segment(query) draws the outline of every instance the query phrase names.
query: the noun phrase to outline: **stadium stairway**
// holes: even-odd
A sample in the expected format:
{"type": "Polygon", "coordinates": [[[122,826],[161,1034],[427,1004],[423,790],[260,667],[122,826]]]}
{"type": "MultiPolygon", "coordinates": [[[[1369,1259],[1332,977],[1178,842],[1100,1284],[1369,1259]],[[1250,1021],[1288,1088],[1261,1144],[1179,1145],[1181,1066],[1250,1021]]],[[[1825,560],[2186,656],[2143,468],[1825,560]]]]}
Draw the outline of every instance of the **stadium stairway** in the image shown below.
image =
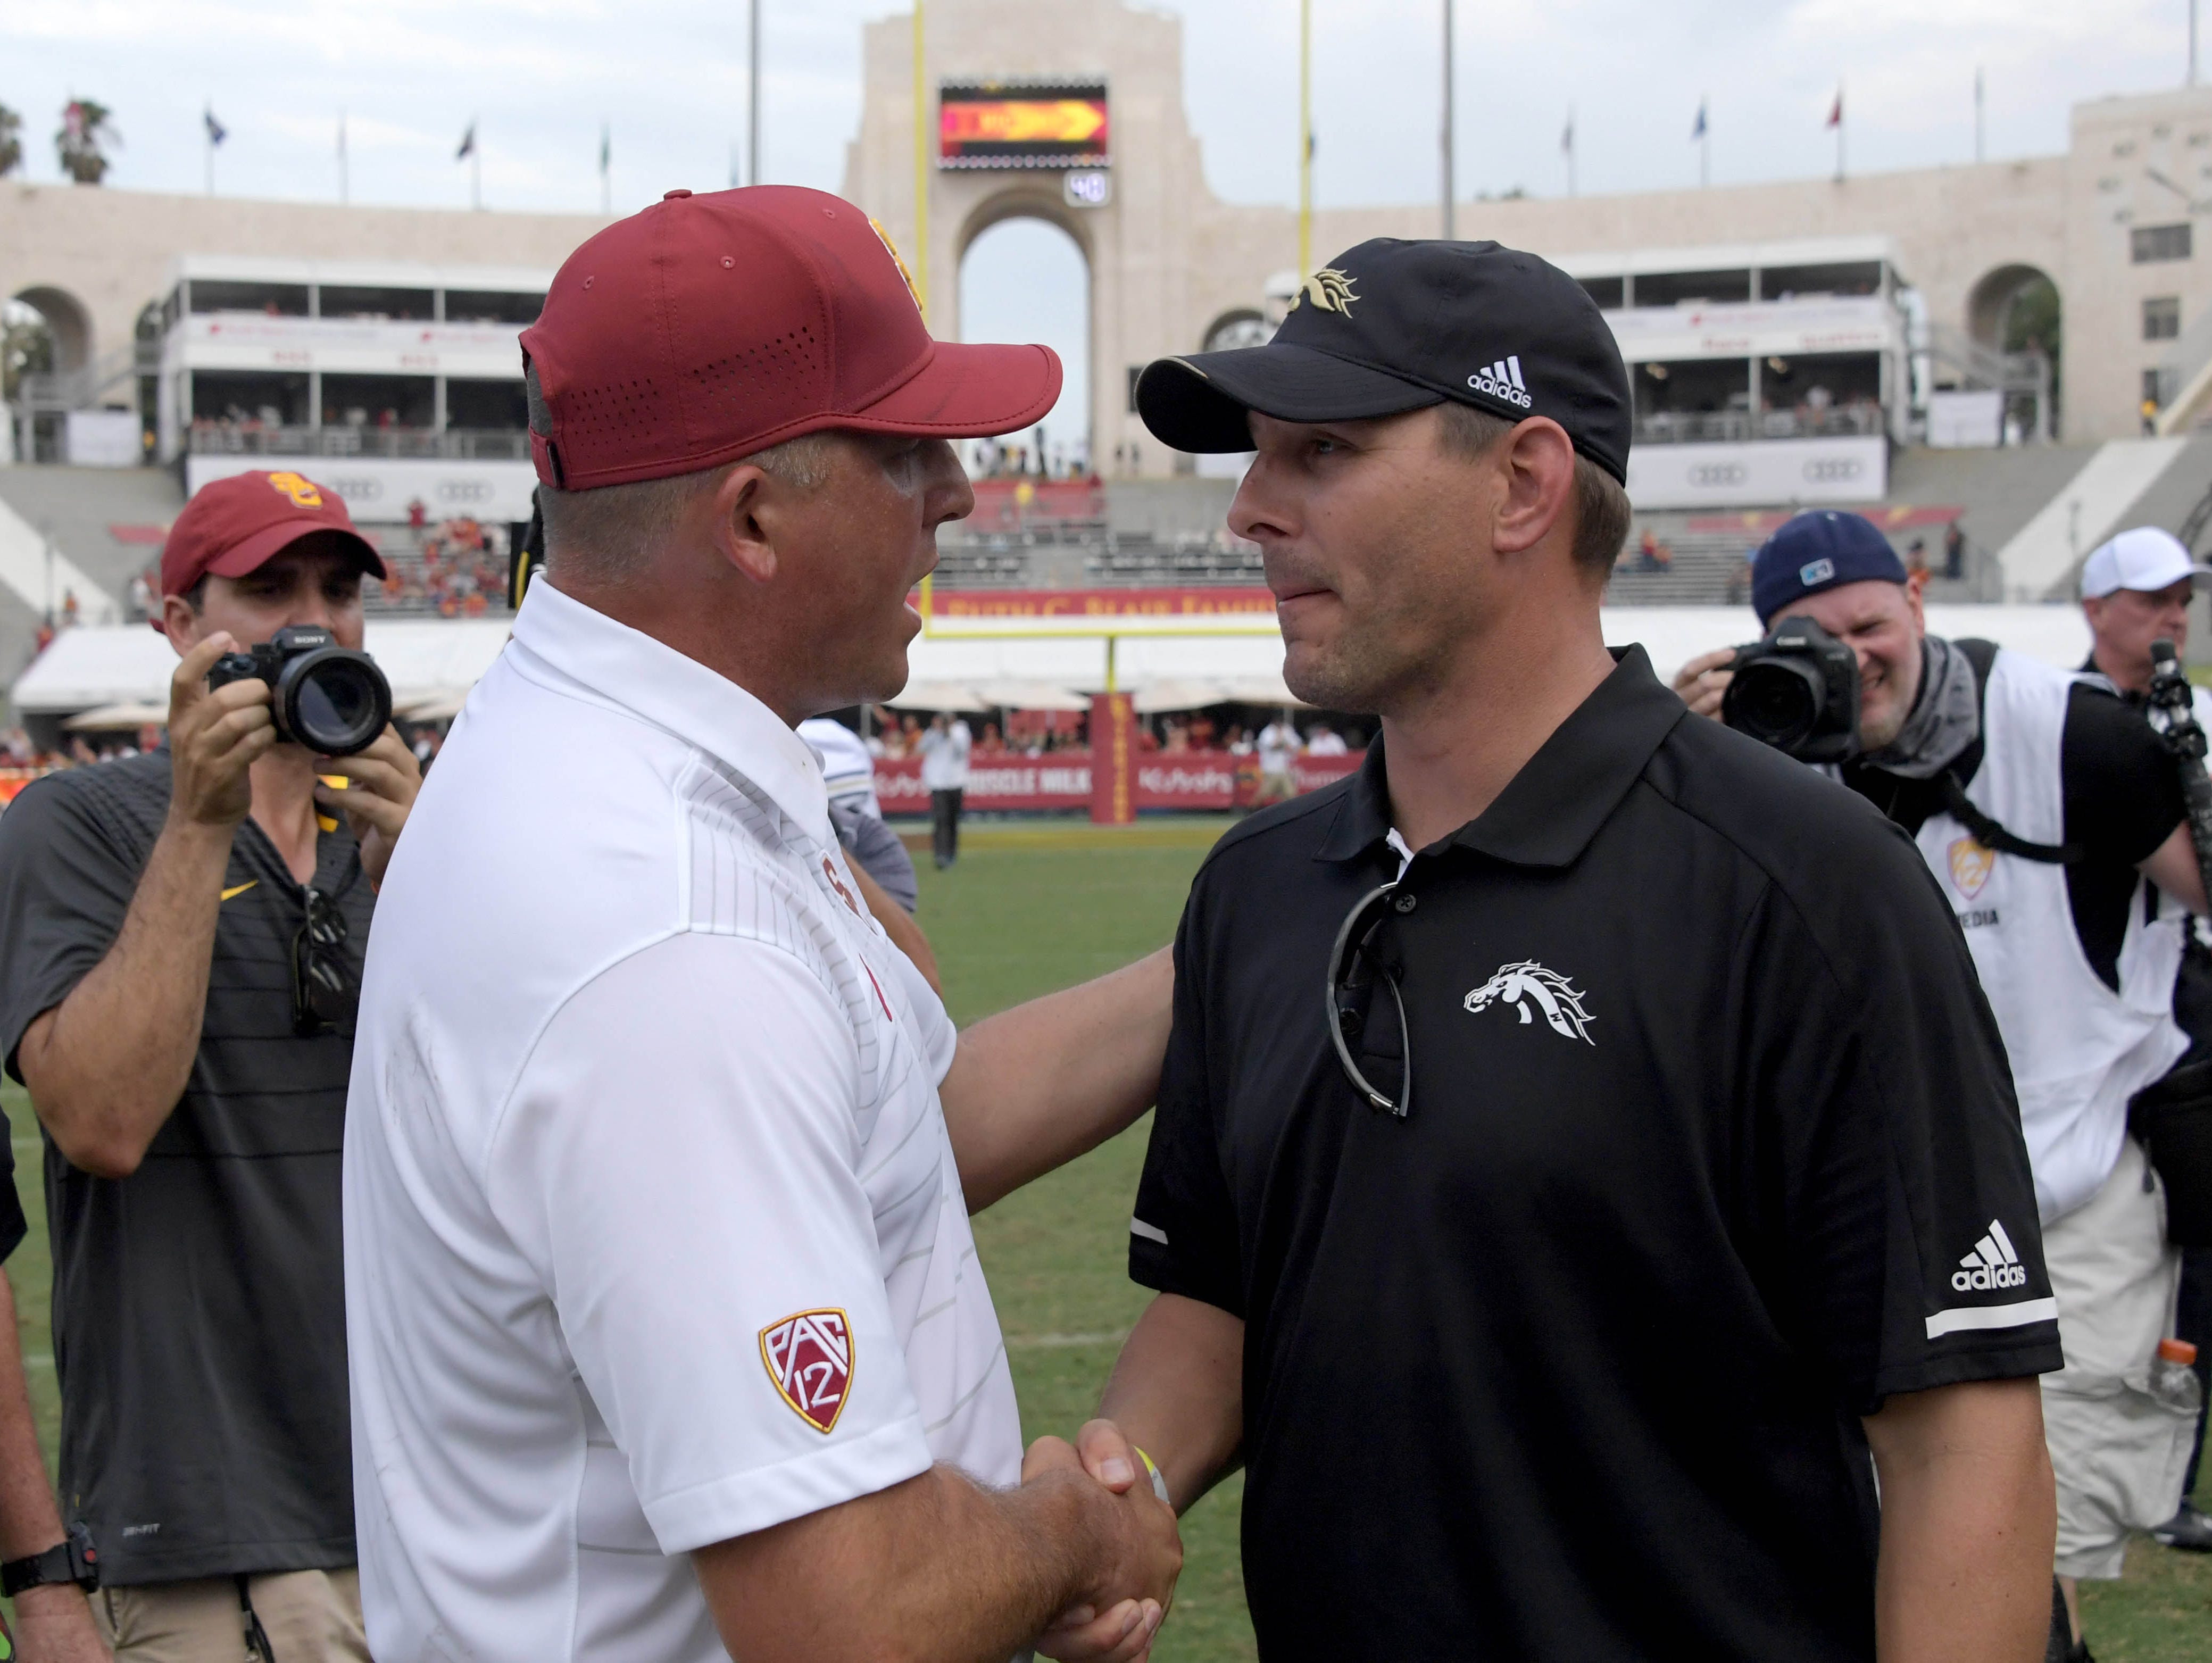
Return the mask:
{"type": "Polygon", "coordinates": [[[58,610],[64,592],[75,591],[83,621],[120,622],[131,578],[157,557],[161,536],[184,503],[175,476],[151,468],[106,469],[21,464],[0,467],[0,686],[12,682],[33,657],[36,629],[49,604],[46,552],[50,544],[54,553],[52,603],[58,610]]]}

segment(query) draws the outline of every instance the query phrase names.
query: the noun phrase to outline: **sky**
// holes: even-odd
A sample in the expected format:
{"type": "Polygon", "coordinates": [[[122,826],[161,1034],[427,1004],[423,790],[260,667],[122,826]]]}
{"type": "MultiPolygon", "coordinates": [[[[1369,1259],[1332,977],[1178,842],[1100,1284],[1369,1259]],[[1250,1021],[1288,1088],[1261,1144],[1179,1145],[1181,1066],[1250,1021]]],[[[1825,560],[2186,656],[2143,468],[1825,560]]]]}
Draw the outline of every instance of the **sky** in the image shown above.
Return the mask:
{"type": "MultiPolygon", "coordinates": [[[[203,112],[211,108],[228,136],[215,156],[215,187],[223,195],[336,199],[343,110],[353,201],[467,207],[471,169],[453,156],[464,130],[477,124],[486,207],[591,212],[600,207],[599,143],[609,136],[612,207],[633,210],[673,186],[722,187],[745,129],[746,6],[721,0],[0,0],[0,102],[23,115],[28,178],[58,179],[52,137],[69,97],[94,97],[115,112],[114,185],[185,192],[206,187],[203,112]]],[[[1986,153],[1991,159],[2063,151],[2074,102],[2178,85],[2187,70],[2188,0],[1455,0],[1459,193],[1565,192],[1562,136],[1571,115],[1582,194],[1694,185],[1700,149],[1690,137],[1700,101],[1708,105],[1713,184],[1826,175],[1835,165],[1835,137],[1822,124],[1840,86],[1853,173],[1972,161],[1976,68],[1986,80],[1986,153]]],[[[1321,203],[1427,203],[1438,196],[1442,0],[1314,0],[1316,192],[1321,203]]],[[[1184,20],[1186,102],[1213,191],[1230,201],[1289,203],[1297,198],[1297,0],[1181,0],[1153,7],[1184,20]]],[[[763,178],[836,190],[860,112],[860,23],[908,9],[897,0],[763,0],[763,178]]],[[[980,243],[962,280],[970,338],[1039,338],[1080,356],[1084,306],[1071,246],[1058,233],[1024,222],[980,243]]]]}

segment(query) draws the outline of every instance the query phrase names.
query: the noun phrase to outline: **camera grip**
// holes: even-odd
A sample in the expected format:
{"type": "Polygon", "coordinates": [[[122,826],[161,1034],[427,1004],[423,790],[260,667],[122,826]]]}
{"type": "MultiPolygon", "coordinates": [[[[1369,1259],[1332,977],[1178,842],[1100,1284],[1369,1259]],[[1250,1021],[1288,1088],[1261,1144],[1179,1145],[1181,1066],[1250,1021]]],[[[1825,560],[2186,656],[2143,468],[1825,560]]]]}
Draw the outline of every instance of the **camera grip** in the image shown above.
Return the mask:
{"type": "Polygon", "coordinates": [[[233,652],[224,654],[216,659],[207,674],[206,684],[211,690],[240,680],[260,678],[259,666],[252,654],[233,652]]]}

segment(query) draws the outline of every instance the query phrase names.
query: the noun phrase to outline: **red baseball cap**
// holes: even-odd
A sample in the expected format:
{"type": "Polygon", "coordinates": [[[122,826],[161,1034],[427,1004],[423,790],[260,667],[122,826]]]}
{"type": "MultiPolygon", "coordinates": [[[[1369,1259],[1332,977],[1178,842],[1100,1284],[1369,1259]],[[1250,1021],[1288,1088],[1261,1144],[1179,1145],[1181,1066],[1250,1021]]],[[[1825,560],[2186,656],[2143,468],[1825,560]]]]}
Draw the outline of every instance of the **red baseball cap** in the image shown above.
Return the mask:
{"type": "Polygon", "coordinates": [[[557,272],[538,322],[522,333],[533,458],[540,480],[562,489],[585,489],[707,470],[811,432],[834,428],[947,438],[986,436],[1019,429],[1043,418],[1057,400],[1062,379],[1058,357],[1043,345],[960,344],[932,340],[904,266],[881,228],[857,207],[829,193],[793,186],[759,186],[698,195],[683,190],[592,236],[557,272]]]}
{"type": "Polygon", "coordinates": [[[382,580],[387,573],[376,547],[357,531],[341,497],[297,472],[254,470],[208,483],[191,498],[172,525],[163,545],[161,567],[162,595],[183,595],[207,574],[236,579],[251,572],[301,537],[315,532],[336,532],[356,552],[365,573],[382,580]]]}

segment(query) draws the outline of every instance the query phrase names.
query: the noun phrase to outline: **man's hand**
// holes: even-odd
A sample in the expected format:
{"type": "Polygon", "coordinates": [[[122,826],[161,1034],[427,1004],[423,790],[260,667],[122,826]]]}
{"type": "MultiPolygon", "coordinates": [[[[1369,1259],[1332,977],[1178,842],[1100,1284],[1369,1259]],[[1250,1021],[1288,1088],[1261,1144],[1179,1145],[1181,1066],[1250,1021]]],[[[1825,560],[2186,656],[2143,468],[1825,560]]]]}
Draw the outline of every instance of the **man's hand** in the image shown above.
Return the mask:
{"type": "MultiPolygon", "coordinates": [[[[1164,1566],[1167,1577],[1158,1595],[1124,1598],[1099,1611],[1097,1590],[1063,1612],[1037,1642],[1036,1650],[1063,1663],[1144,1663],[1170,1603],[1181,1566],[1182,1548],[1172,1510],[1160,1503],[1148,1484],[1138,1490],[1133,1482],[1133,1465],[1125,1458],[1115,1466],[1109,1453],[1101,1462],[1111,1470],[1111,1478],[1099,1479],[1107,1490],[1139,1504],[1130,1510],[1138,1521],[1136,1569],[1150,1560],[1155,1574],[1164,1566]],[[1164,1520],[1164,1541],[1158,1527],[1164,1520]]],[[[1024,1458],[1022,1474],[1024,1484],[1049,1471],[1089,1469],[1091,1462],[1062,1440],[1048,1436],[1034,1441],[1024,1458]]],[[[1119,1572],[1100,1577],[1101,1588],[1131,1586],[1119,1572]]],[[[1111,1429],[1111,1423],[1095,1422],[1091,1426],[1111,1429]]]]}
{"type": "Polygon", "coordinates": [[[100,1636],[84,1592],[73,1586],[44,1586],[26,1590],[15,1598],[14,1627],[18,1656],[27,1663],[112,1663],[112,1655],[100,1636]]]}
{"type": "Polygon", "coordinates": [[[270,707],[270,689],[252,677],[210,689],[205,679],[218,657],[236,648],[229,634],[220,632],[198,643],[181,659],[172,678],[168,725],[173,773],[171,820],[224,832],[226,853],[229,834],[246,818],[252,807],[251,764],[276,743],[277,736],[270,707]]]}
{"type": "Polygon", "coordinates": [[[1692,713],[1720,719],[1722,700],[1734,674],[1730,667],[1736,652],[1731,646],[1701,654],[1686,662],[1674,675],[1671,687],[1683,700],[1692,713]]]}
{"type": "Polygon", "coordinates": [[[313,789],[317,803],[327,813],[343,815],[359,844],[362,866],[372,884],[380,885],[402,828],[421,788],[422,778],[416,759],[391,725],[365,750],[345,757],[318,759],[317,774],[342,776],[350,782],[343,790],[319,781],[313,789]]]}

